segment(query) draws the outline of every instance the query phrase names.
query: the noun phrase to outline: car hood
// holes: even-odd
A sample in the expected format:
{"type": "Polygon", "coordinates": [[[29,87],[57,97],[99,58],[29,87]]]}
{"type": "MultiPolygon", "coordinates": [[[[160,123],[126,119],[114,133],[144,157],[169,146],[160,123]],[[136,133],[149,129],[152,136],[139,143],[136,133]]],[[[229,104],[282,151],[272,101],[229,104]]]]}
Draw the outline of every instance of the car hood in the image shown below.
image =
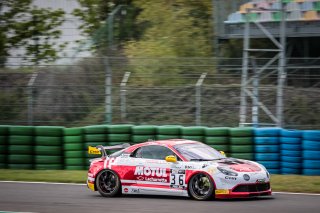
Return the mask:
{"type": "Polygon", "coordinates": [[[232,170],[233,170],[237,172],[258,172],[262,170],[262,167],[258,164],[251,161],[239,159],[233,158],[224,158],[226,159],[222,159],[217,162],[217,166],[232,170]]]}

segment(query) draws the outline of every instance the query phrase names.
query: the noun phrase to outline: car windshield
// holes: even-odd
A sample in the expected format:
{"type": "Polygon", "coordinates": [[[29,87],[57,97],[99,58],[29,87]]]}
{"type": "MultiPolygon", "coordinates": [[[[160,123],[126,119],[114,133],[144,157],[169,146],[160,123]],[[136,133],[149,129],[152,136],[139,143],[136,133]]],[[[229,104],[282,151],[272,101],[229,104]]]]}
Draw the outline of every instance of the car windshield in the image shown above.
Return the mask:
{"type": "Polygon", "coordinates": [[[205,161],[221,159],[226,158],[226,157],[216,150],[209,146],[201,143],[191,143],[189,144],[183,144],[175,145],[174,148],[184,157],[189,161],[205,161]]]}

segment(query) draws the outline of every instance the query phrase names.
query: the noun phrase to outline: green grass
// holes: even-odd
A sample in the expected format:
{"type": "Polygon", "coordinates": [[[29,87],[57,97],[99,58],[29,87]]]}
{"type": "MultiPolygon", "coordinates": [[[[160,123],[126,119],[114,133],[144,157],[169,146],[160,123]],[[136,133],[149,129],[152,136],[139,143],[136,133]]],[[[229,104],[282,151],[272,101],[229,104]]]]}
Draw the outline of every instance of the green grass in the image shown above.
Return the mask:
{"type": "MultiPolygon", "coordinates": [[[[87,171],[77,171],[55,170],[12,170],[0,169],[0,180],[15,181],[24,181],[47,182],[52,182],[75,183],[85,183],[87,178],[87,171]]],[[[271,180],[271,184],[273,191],[295,192],[320,193],[320,176],[312,176],[290,175],[272,175],[271,180]]]]}

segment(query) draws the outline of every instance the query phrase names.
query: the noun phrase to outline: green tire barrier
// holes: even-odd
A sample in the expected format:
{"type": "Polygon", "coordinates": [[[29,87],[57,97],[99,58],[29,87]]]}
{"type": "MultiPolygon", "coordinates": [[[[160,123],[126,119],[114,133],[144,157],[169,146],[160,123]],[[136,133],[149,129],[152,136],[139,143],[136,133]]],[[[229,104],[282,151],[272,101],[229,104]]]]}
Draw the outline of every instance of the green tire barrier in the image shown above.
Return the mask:
{"type": "Polygon", "coordinates": [[[227,145],[208,145],[211,147],[217,150],[218,151],[230,152],[229,151],[229,146],[227,145]]]}
{"type": "Polygon", "coordinates": [[[61,170],[63,169],[63,165],[61,164],[36,164],[35,167],[36,170],[61,170]]]}
{"type": "Polygon", "coordinates": [[[34,127],[30,126],[10,126],[9,129],[9,135],[30,135],[30,136],[34,134],[34,127]]]}
{"type": "Polygon", "coordinates": [[[35,155],[35,161],[36,165],[39,164],[61,164],[62,162],[62,156],[41,156],[37,155],[36,157],[35,155]]]}
{"type": "Polygon", "coordinates": [[[88,126],[84,127],[84,132],[87,134],[106,134],[107,132],[107,126],[105,125],[94,125],[92,126],[88,126]]]}
{"type": "MultiPolygon", "coordinates": [[[[128,142],[109,142],[108,141],[107,146],[113,146],[122,144],[127,143],[131,144],[128,142]]],[[[114,150],[117,151],[119,150],[114,150]]]]}
{"type": "Polygon", "coordinates": [[[45,146],[60,146],[62,143],[62,137],[40,136],[36,136],[35,139],[35,143],[36,145],[45,146]]]}
{"type": "Polygon", "coordinates": [[[77,136],[82,135],[83,131],[83,128],[81,127],[77,128],[64,128],[63,132],[64,136],[77,136]]]}
{"type": "Polygon", "coordinates": [[[154,135],[132,135],[131,140],[133,143],[137,143],[146,142],[149,140],[155,140],[156,136],[154,135]]]}
{"type": "Polygon", "coordinates": [[[254,160],[254,153],[230,153],[231,154],[227,157],[239,158],[240,159],[250,160],[254,160]]]}
{"type": "Polygon", "coordinates": [[[65,151],[64,153],[64,157],[67,158],[80,158],[84,157],[84,151],[65,151]]]}
{"type": "Polygon", "coordinates": [[[0,135],[0,145],[5,145],[6,144],[7,138],[6,136],[0,135]]]}
{"type": "Polygon", "coordinates": [[[11,164],[32,164],[33,162],[33,155],[8,155],[8,163],[11,164]]]}
{"type": "Polygon", "coordinates": [[[191,140],[195,141],[204,142],[204,137],[202,136],[196,136],[192,135],[194,136],[188,135],[182,135],[181,137],[182,139],[191,140]]]}
{"type": "Polygon", "coordinates": [[[179,135],[156,135],[156,140],[165,140],[174,139],[178,139],[182,137],[179,135]]]}
{"type": "Polygon", "coordinates": [[[98,142],[106,142],[107,140],[107,138],[105,134],[86,134],[85,137],[85,141],[98,142]]]}
{"type": "Polygon", "coordinates": [[[211,136],[209,137],[205,137],[204,142],[209,145],[224,145],[228,144],[229,140],[229,138],[224,136],[211,136]]]}
{"type": "Polygon", "coordinates": [[[253,137],[230,137],[230,144],[233,145],[252,145],[253,143],[253,137]]]}
{"type": "Polygon", "coordinates": [[[5,169],[6,168],[6,164],[5,163],[1,163],[0,161],[0,169],[5,169]]]}
{"type": "Polygon", "coordinates": [[[181,130],[181,134],[185,136],[200,136],[204,135],[204,132],[205,128],[203,127],[193,126],[195,127],[182,127],[181,130]]]}
{"type": "Polygon", "coordinates": [[[9,163],[7,167],[10,169],[14,169],[16,170],[20,169],[24,170],[33,169],[33,164],[13,164],[9,163]]]}
{"type": "Polygon", "coordinates": [[[0,145],[0,154],[6,154],[7,152],[7,146],[3,145],[0,145]]]}
{"type": "Polygon", "coordinates": [[[33,136],[28,136],[14,135],[10,135],[8,138],[8,145],[31,145],[33,142],[33,136]]]}
{"type": "MultiPolygon", "coordinates": [[[[23,155],[32,155],[33,153],[33,146],[27,145],[11,145],[9,146],[8,147],[8,152],[11,154],[18,155],[22,154],[23,155]]],[[[0,152],[1,154],[1,150],[0,152]]]]}
{"type": "Polygon", "coordinates": [[[62,147],[60,146],[35,146],[35,155],[43,155],[54,156],[58,156],[62,155],[62,147]]]}
{"type": "Polygon", "coordinates": [[[66,170],[85,170],[85,166],[84,165],[78,166],[71,166],[67,165],[63,168],[66,170]]]}
{"type": "Polygon", "coordinates": [[[0,125],[0,135],[7,135],[9,130],[9,127],[11,126],[5,125],[0,125]]]}
{"type": "Polygon", "coordinates": [[[66,157],[65,162],[66,165],[79,166],[83,165],[84,161],[84,159],[82,158],[67,158],[66,157]]]}
{"type": "Polygon", "coordinates": [[[253,153],[254,149],[252,145],[231,145],[230,148],[231,153],[253,153]]]}
{"type": "Polygon", "coordinates": [[[108,134],[107,136],[107,140],[110,141],[115,142],[130,141],[131,138],[131,134],[108,134]]]}
{"type": "Polygon", "coordinates": [[[158,126],[157,129],[157,134],[160,135],[179,135],[181,134],[181,130],[182,126],[178,125],[166,125],[162,126],[158,126]]]}
{"type": "Polygon", "coordinates": [[[56,126],[39,126],[35,127],[35,135],[40,136],[49,136],[58,137],[63,135],[63,133],[64,127],[56,126]]]}
{"type": "Polygon", "coordinates": [[[83,138],[80,134],[79,136],[64,136],[64,143],[81,143],[83,142],[83,138]]]}
{"type": "Polygon", "coordinates": [[[235,137],[244,137],[253,136],[253,129],[255,128],[247,127],[240,127],[236,128],[230,128],[229,133],[230,136],[235,137]]]}
{"type": "Polygon", "coordinates": [[[73,143],[67,144],[67,143],[62,147],[64,147],[64,151],[75,151],[82,150],[84,149],[84,145],[81,143],[73,143]]]}
{"type": "Polygon", "coordinates": [[[152,135],[156,134],[157,129],[156,126],[150,125],[143,125],[139,126],[133,126],[132,129],[132,134],[137,135],[152,135]]]}
{"type": "Polygon", "coordinates": [[[229,134],[229,129],[231,128],[225,127],[216,127],[212,128],[205,128],[204,131],[205,135],[208,136],[228,136],[229,134]]]}
{"type": "Polygon", "coordinates": [[[1,154],[0,155],[0,163],[5,163],[6,161],[7,155],[1,154]]]}
{"type": "Polygon", "coordinates": [[[110,134],[130,134],[131,132],[131,128],[132,130],[133,125],[124,124],[122,125],[111,125],[107,126],[107,132],[110,134]]]}

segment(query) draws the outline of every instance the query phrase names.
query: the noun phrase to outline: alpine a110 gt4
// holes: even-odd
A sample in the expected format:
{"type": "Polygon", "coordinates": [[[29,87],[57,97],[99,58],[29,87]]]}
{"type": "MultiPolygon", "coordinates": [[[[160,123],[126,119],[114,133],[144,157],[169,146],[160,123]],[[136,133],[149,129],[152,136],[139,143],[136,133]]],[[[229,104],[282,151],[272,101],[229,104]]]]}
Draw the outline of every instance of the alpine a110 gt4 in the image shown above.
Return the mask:
{"type": "Polygon", "coordinates": [[[190,196],[197,200],[205,200],[213,198],[234,198],[271,195],[270,176],[268,172],[264,166],[252,161],[245,160],[226,157],[224,154],[203,143],[189,140],[179,139],[174,139],[170,140],[152,141],[133,145],[125,144],[113,146],[105,146],[89,147],[89,152],[103,155],[99,158],[92,159],[88,174],[87,185],[91,190],[99,192],[102,196],[111,197],[121,194],[142,194],[157,195],[190,196]],[[106,150],[122,149],[108,156],[106,150]]]}

